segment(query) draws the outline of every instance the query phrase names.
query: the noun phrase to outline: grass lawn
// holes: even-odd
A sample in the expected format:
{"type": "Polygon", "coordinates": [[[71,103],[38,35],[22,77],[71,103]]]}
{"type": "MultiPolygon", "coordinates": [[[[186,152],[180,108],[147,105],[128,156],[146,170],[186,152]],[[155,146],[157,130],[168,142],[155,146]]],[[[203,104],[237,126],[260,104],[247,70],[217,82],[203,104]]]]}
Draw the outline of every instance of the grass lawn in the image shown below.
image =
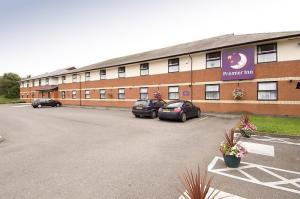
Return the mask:
{"type": "Polygon", "coordinates": [[[16,103],[18,103],[22,101],[19,99],[10,99],[3,97],[5,96],[0,95],[0,104],[16,103]]]}
{"type": "Polygon", "coordinates": [[[300,117],[288,118],[290,117],[281,117],[261,116],[257,116],[253,115],[252,117],[251,115],[251,121],[257,126],[257,130],[260,132],[264,132],[272,134],[282,135],[299,136],[300,136],[300,117]]]}

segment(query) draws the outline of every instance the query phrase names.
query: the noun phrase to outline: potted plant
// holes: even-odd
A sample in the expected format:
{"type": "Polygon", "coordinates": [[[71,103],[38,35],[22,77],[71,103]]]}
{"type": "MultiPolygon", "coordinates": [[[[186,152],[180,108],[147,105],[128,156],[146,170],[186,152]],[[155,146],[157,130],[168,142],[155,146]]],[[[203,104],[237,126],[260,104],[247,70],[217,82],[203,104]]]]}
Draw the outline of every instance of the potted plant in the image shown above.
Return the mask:
{"type": "Polygon", "coordinates": [[[183,185],[184,189],[183,191],[179,190],[179,192],[183,195],[179,198],[192,199],[212,199],[216,197],[216,196],[219,192],[221,192],[211,188],[211,184],[213,179],[213,177],[208,177],[208,173],[206,169],[202,174],[200,171],[199,165],[198,168],[196,175],[191,171],[187,170],[185,174],[181,177],[180,176],[180,180],[183,185]]]}
{"type": "Polygon", "coordinates": [[[240,120],[239,129],[240,132],[243,137],[245,137],[250,138],[252,134],[256,132],[257,128],[253,123],[252,124],[248,115],[243,115],[240,120]]]}
{"type": "Polygon", "coordinates": [[[241,158],[247,153],[246,149],[239,144],[237,143],[239,139],[239,137],[235,138],[234,135],[234,129],[232,129],[226,133],[225,134],[225,139],[220,145],[220,150],[223,155],[224,161],[226,166],[232,168],[237,168],[240,164],[241,158]]]}
{"type": "Polygon", "coordinates": [[[244,90],[239,88],[235,88],[237,89],[234,89],[232,94],[233,94],[234,101],[235,100],[241,100],[245,95],[246,94],[244,90]]]}

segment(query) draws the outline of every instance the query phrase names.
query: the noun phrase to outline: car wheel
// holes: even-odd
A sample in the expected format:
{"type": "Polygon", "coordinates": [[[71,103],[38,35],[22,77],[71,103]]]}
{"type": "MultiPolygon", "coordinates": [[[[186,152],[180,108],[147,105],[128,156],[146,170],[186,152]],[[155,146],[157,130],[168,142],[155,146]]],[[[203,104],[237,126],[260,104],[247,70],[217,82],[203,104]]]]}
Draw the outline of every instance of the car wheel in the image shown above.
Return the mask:
{"type": "Polygon", "coordinates": [[[180,120],[181,118],[181,122],[185,122],[187,120],[186,115],[185,113],[182,113],[181,116],[180,120]]]}
{"type": "Polygon", "coordinates": [[[41,108],[43,106],[40,104],[36,107],[41,108]]]}
{"type": "Polygon", "coordinates": [[[165,120],[163,118],[159,117],[159,120],[165,120]]]}
{"type": "Polygon", "coordinates": [[[59,102],[57,105],[56,103],[56,107],[60,107],[60,106],[59,102]]]}
{"type": "Polygon", "coordinates": [[[135,115],[136,119],[137,118],[141,117],[139,115],[135,115]]]}
{"type": "Polygon", "coordinates": [[[197,118],[200,118],[201,116],[201,111],[199,109],[197,112],[197,118]]]}
{"type": "Polygon", "coordinates": [[[157,117],[157,115],[155,111],[152,111],[151,114],[151,118],[153,119],[157,117]]]}

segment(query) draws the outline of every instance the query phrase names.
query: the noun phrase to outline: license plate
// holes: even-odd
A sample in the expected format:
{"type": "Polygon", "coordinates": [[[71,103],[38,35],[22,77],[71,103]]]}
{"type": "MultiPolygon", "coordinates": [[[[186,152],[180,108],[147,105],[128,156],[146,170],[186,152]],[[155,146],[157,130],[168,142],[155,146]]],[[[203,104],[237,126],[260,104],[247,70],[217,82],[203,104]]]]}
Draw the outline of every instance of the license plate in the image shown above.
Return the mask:
{"type": "Polygon", "coordinates": [[[143,107],[136,107],[136,109],[140,109],[139,110],[143,109],[143,107]]]}
{"type": "Polygon", "coordinates": [[[168,109],[163,109],[163,112],[170,112],[170,110],[168,109]]]}

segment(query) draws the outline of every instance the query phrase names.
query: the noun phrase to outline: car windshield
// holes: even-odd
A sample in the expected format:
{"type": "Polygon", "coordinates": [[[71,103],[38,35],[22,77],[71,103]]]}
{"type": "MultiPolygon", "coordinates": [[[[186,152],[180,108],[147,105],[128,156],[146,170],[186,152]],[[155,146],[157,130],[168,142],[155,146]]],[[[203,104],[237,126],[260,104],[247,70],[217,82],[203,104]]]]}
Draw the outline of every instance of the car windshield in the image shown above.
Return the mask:
{"type": "Polygon", "coordinates": [[[166,106],[168,108],[177,108],[182,106],[183,104],[183,102],[173,102],[175,103],[171,103],[166,106]]]}
{"type": "Polygon", "coordinates": [[[137,101],[136,101],[134,105],[137,106],[147,106],[149,104],[149,100],[139,100],[137,101]]]}

